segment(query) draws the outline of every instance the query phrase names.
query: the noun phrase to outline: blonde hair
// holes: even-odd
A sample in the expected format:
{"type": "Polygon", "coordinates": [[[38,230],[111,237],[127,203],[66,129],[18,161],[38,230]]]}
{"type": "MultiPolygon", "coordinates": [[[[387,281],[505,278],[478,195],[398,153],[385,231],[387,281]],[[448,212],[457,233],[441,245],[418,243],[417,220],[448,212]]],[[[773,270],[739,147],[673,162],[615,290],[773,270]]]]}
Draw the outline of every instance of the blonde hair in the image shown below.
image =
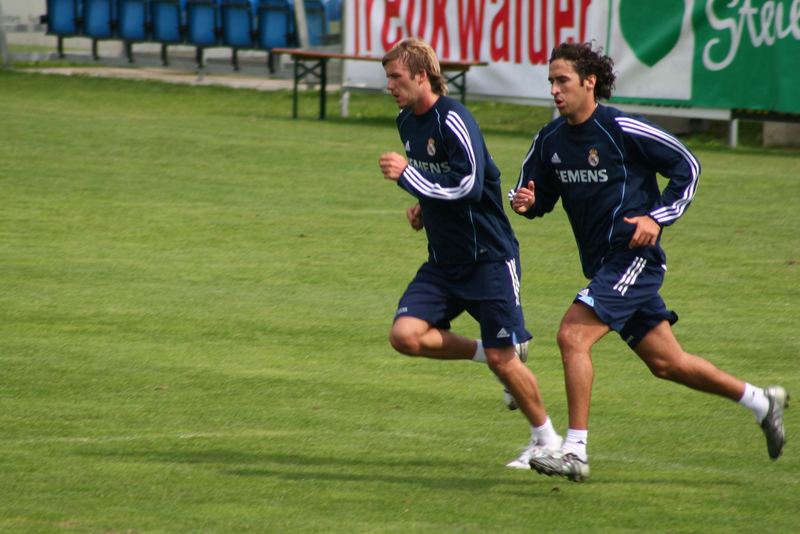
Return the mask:
{"type": "Polygon", "coordinates": [[[435,52],[431,46],[421,39],[417,38],[408,38],[397,42],[384,56],[381,62],[384,66],[392,61],[398,60],[407,66],[412,77],[422,72],[426,72],[433,92],[439,95],[444,95],[448,94],[448,88],[435,52]]]}

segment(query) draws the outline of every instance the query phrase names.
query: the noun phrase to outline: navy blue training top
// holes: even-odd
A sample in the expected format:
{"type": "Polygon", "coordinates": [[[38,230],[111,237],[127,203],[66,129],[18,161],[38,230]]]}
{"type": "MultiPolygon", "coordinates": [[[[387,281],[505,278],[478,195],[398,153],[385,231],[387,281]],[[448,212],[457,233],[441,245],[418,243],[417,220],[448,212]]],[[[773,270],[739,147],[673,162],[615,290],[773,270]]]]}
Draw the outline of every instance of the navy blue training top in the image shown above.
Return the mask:
{"type": "MultiPolygon", "coordinates": [[[[626,114],[616,108],[598,105],[591,117],[581,125],[571,125],[562,117],[550,122],[536,136],[522,166],[518,183],[509,195],[532,180],[535,184],[535,203],[524,215],[531,219],[550,212],[560,197],[569,218],[578,246],[584,275],[591,279],[606,259],[617,250],[627,249],[636,227],[623,221],[625,217],[649,215],[663,227],[672,224],[682,215],[694,196],[700,172],[700,164],[691,152],[677,139],[657,126],[639,117],[626,114]],[[660,192],[656,172],[669,179],[667,186],[660,192]]],[[[656,246],[660,249],[660,238],[656,246]]]]}
{"type": "Polygon", "coordinates": [[[518,244],[505,212],[499,172],[489,153],[477,122],[461,103],[449,97],[441,96],[430,110],[419,116],[407,109],[402,110],[397,117],[397,126],[409,163],[398,181],[398,185],[418,199],[422,210],[422,218],[428,240],[429,262],[441,264],[464,264],[477,262],[506,260],[518,256],[518,244]]]}

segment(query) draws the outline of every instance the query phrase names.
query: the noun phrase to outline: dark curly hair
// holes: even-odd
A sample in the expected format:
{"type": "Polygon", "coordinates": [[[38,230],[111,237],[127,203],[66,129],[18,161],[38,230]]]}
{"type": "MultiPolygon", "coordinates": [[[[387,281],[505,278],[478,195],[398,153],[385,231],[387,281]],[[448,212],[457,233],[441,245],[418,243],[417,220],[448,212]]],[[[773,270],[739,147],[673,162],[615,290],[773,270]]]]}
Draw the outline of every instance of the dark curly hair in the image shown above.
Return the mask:
{"type": "Polygon", "coordinates": [[[610,98],[616,76],[613,71],[614,64],[612,59],[603,53],[602,48],[593,49],[592,43],[562,43],[555,47],[552,51],[549,61],[551,64],[554,60],[561,59],[572,62],[582,82],[590,75],[594,75],[596,79],[594,90],[595,99],[601,98],[606,99],[610,98]]]}

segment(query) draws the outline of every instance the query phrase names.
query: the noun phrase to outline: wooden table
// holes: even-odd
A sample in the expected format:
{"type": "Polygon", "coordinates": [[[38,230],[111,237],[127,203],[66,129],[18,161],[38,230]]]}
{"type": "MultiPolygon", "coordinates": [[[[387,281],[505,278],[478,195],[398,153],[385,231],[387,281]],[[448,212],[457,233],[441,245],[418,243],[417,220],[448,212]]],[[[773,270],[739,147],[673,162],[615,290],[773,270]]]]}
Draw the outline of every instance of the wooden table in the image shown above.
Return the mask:
{"type": "MultiPolygon", "coordinates": [[[[297,118],[298,112],[298,83],[310,75],[318,76],[320,85],[319,116],[321,120],[326,118],[327,64],[330,59],[381,62],[382,57],[330,52],[297,48],[273,48],[271,54],[287,54],[294,60],[293,111],[293,118],[297,118]]],[[[446,82],[457,90],[463,103],[466,97],[466,75],[470,68],[477,66],[486,66],[488,62],[470,61],[440,61],[440,66],[446,78],[446,82]],[[447,73],[453,73],[448,77],[447,73]]]]}

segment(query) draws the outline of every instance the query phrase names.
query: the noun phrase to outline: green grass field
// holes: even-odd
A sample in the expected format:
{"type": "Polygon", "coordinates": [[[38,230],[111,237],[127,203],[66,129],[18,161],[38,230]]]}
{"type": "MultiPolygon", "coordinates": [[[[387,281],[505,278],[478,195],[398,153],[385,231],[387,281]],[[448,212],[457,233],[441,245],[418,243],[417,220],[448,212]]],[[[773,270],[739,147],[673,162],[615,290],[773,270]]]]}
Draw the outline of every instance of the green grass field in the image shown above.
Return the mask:
{"type": "MultiPolygon", "coordinates": [[[[386,340],[396,301],[425,255],[424,237],[409,230],[403,212],[413,199],[380,177],[376,162],[381,151],[402,149],[393,124],[394,106],[386,96],[353,95],[351,119],[316,122],[313,94],[302,101],[303,119],[290,120],[291,94],[0,72],[0,185],[3,195],[0,235],[0,532],[174,532],[499,532],[797,532],[800,485],[800,408],[787,411],[788,444],[781,460],[770,462],[761,432],[748,412],[735,404],[654,379],[615,335],[598,345],[590,447],[593,478],[583,485],[504,468],[530,437],[524,418],[502,406],[500,386],[483,365],[411,359],[393,353],[386,340]]],[[[687,349],[758,385],[780,383],[800,396],[800,271],[800,151],[727,150],[689,140],[704,165],[698,196],[684,217],[663,238],[671,263],[663,295],[682,317],[675,329],[687,349]]],[[[529,326],[537,337],[529,360],[559,431],[567,426],[563,377],[553,335],[561,315],[583,282],[566,218],[558,207],[550,217],[535,221],[511,217],[523,248],[523,301],[529,326]]],[[[473,106],[509,188],[534,132],[548,119],[548,110],[482,103],[473,106]]],[[[477,336],[476,326],[466,318],[456,322],[458,330],[477,336]]]]}

